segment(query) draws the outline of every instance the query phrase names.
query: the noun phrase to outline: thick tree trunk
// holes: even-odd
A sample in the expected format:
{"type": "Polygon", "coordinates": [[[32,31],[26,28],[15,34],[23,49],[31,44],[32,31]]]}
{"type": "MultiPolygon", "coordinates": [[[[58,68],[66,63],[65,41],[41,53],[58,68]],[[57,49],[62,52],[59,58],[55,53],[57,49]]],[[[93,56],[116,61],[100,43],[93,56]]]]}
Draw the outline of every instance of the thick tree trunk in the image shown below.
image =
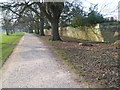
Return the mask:
{"type": "Polygon", "coordinates": [[[38,5],[40,9],[51,23],[52,29],[52,40],[57,41],[61,40],[58,29],[58,26],[60,15],[64,7],[64,2],[56,3],[52,3],[46,2],[43,6],[42,3],[35,3],[38,5]]]}
{"type": "Polygon", "coordinates": [[[55,41],[61,41],[61,40],[58,29],[58,21],[55,20],[51,23],[52,27],[52,40],[55,41]]]}
{"type": "Polygon", "coordinates": [[[9,35],[9,30],[6,29],[6,35],[9,35]]]}
{"type": "Polygon", "coordinates": [[[41,36],[45,36],[44,31],[44,19],[39,19],[41,20],[40,23],[40,34],[41,36]]]}
{"type": "Polygon", "coordinates": [[[40,30],[39,26],[39,22],[36,22],[36,26],[35,31],[36,29],[36,34],[40,34],[39,28],[40,30]]]}

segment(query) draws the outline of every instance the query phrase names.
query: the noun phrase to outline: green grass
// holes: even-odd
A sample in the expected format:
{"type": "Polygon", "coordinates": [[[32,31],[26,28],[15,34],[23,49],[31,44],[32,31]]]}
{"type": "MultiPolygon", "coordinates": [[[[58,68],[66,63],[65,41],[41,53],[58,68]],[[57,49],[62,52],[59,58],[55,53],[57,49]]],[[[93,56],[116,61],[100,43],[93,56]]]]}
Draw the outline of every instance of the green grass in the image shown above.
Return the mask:
{"type": "Polygon", "coordinates": [[[80,76],[85,76],[85,73],[78,70],[76,66],[74,65],[72,61],[69,57],[69,53],[68,53],[63,50],[59,48],[55,48],[57,55],[60,56],[64,61],[65,59],[65,62],[74,72],[80,76]]]}
{"type": "Polygon", "coordinates": [[[1,33],[0,36],[2,39],[0,42],[0,50],[1,48],[0,53],[0,67],[9,55],[10,55],[14,48],[16,46],[20,39],[24,34],[25,33],[15,33],[8,36],[4,33],[1,33]]]}
{"type": "Polygon", "coordinates": [[[63,50],[59,49],[61,48],[57,48],[55,49],[58,56],[60,56],[64,61],[65,59],[66,64],[70,67],[76,72],[75,70],[75,66],[73,65],[72,60],[70,60],[68,55],[70,55],[68,53],[63,50]]]}
{"type": "Polygon", "coordinates": [[[68,60],[68,57],[66,52],[58,48],[56,48],[56,51],[59,57],[60,56],[62,59],[67,60],[68,60]]]}

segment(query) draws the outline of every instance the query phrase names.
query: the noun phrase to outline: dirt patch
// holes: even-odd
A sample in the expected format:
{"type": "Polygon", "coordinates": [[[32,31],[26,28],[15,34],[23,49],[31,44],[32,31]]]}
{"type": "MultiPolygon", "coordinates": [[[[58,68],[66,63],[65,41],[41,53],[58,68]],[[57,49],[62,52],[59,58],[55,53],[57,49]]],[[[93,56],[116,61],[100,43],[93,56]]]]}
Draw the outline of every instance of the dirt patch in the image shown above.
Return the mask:
{"type": "Polygon", "coordinates": [[[53,46],[56,50],[56,51],[68,64],[71,68],[75,69],[75,71],[80,77],[82,76],[85,80],[86,82],[91,83],[98,83],[96,84],[101,85],[106,88],[110,88],[110,87],[114,88],[118,88],[119,86],[118,79],[119,81],[118,70],[119,67],[118,62],[118,50],[119,50],[115,45],[108,43],[92,42],[88,41],[84,41],[76,39],[66,37],[62,37],[63,42],[59,41],[49,41],[50,36],[45,36],[47,37],[40,37],[40,38],[51,46],[53,46]],[[79,44],[81,43],[85,43],[83,45],[79,44]]]}

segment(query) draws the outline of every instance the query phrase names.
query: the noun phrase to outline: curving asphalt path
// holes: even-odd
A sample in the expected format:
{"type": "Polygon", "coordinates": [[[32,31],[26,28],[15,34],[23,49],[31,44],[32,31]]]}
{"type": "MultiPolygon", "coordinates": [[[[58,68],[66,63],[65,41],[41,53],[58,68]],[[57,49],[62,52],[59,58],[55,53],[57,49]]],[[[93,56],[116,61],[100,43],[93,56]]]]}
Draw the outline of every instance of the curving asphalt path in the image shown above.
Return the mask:
{"type": "Polygon", "coordinates": [[[1,88],[85,88],[88,86],[82,83],[78,83],[75,79],[76,79],[74,75],[71,74],[69,70],[58,63],[59,58],[55,57],[54,56],[50,51],[47,46],[44,45],[39,38],[31,34],[26,33],[22,38],[17,46],[14,50],[13,52],[7,60],[7,61],[1,69],[0,72],[1,72],[0,75],[1,88]]]}

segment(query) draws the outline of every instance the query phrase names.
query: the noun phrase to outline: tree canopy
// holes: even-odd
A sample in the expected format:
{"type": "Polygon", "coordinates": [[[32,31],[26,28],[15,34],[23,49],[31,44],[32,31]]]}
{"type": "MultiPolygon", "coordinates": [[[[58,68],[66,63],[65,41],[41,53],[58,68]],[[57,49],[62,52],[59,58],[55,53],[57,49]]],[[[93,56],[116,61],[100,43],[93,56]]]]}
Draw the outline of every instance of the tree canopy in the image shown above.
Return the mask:
{"type": "MultiPolygon", "coordinates": [[[[71,25],[72,27],[85,26],[93,25],[99,23],[107,22],[109,21],[105,19],[99,11],[98,13],[97,6],[99,5],[95,5],[90,7],[88,12],[87,12],[83,9],[85,8],[80,1],[79,3],[74,2],[70,3],[71,2],[45,2],[41,1],[37,2],[29,1],[29,0],[27,1],[17,2],[13,2],[1,3],[0,6],[1,7],[3,12],[7,13],[8,11],[10,12],[6,15],[4,16],[10,16],[10,19],[12,19],[9,23],[9,25],[11,25],[10,23],[14,23],[13,25],[17,28],[21,29],[20,27],[24,28],[24,30],[29,32],[32,33],[33,33],[33,29],[37,35],[38,34],[39,34],[43,36],[45,35],[44,32],[44,28],[52,28],[52,32],[51,39],[54,40],[61,40],[59,33],[58,27],[62,27],[71,25]]],[[[10,30],[10,27],[9,28],[10,30]]]]}

